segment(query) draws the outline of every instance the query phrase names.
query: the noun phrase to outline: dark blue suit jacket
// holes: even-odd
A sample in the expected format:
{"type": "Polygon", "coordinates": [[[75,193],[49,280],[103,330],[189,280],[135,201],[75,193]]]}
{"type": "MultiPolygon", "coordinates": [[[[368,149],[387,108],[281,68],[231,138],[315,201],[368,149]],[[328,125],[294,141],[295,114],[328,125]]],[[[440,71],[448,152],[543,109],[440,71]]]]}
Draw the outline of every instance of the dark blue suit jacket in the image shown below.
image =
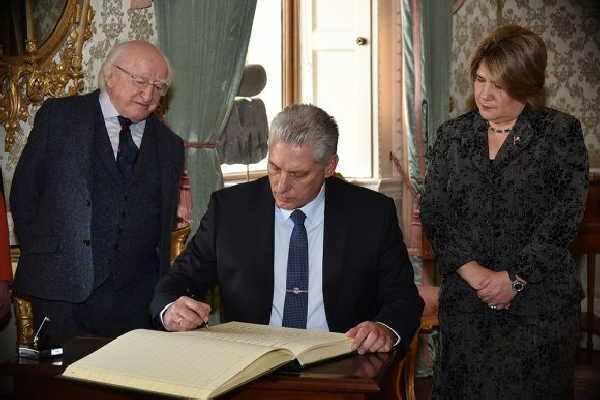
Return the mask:
{"type": "MultiPolygon", "coordinates": [[[[16,292],[47,299],[80,302],[86,299],[94,288],[94,270],[91,245],[92,203],[90,186],[91,180],[94,130],[104,126],[97,91],[87,95],[47,100],[37,112],[34,125],[16,168],[12,184],[10,202],[15,231],[20,243],[21,255],[15,279],[16,292]]],[[[159,250],[161,275],[169,269],[170,233],[174,224],[178,195],[178,182],[183,169],[184,153],[183,141],[152,114],[146,120],[145,132],[156,130],[158,143],[158,153],[161,172],[161,232],[159,250]]],[[[139,221],[142,230],[145,221],[139,221]]]]}
{"type": "MultiPolygon", "coordinates": [[[[333,331],[344,332],[362,321],[375,320],[382,322],[396,330],[407,345],[419,323],[423,305],[415,286],[413,272],[398,224],[394,203],[391,199],[379,193],[352,185],[336,178],[328,178],[326,182],[325,199],[323,263],[323,293],[325,312],[329,328],[333,331]]],[[[159,281],[151,307],[155,319],[165,305],[190,291],[202,298],[210,287],[219,285],[221,300],[221,316],[224,321],[234,320],[255,323],[268,324],[272,307],[274,284],[274,201],[267,177],[214,193],[198,231],[168,273],[159,281]]]]}

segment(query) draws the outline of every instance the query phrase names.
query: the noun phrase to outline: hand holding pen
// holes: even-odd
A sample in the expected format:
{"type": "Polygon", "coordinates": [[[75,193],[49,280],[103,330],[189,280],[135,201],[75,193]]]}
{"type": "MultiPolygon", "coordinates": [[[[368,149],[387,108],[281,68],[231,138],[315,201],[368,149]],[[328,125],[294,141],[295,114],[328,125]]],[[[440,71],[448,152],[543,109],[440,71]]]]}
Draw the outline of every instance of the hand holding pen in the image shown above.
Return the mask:
{"type": "Polygon", "coordinates": [[[186,331],[202,327],[208,327],[208,320],[211,309],[210,305],[200,301],[195,300],[195,295],[188,290],[188,295],[180,297],[168,307],[163,316],[165,328],[170,331],[186,331]]]}
{"type": "Polygon", "coordinates": [[[199,302],[208,306],[208,313],[204,319],[204,323],[199,326],[200,327],[208,328],[208,321],[209,315],[211,311],[211,307],[208,303],[200,302],[197,298],[196,294],[193,292],[188,288],[186,290],[187,296],[199,302]]]}

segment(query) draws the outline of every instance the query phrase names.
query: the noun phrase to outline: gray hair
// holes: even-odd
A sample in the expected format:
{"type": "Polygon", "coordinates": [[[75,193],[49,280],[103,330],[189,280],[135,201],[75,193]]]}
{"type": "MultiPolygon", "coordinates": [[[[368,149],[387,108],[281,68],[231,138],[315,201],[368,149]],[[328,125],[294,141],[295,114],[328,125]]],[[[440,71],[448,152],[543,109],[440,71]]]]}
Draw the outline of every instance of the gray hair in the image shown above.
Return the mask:
{"type": "Polygon", "coordinates": [[[296,146],[302,146],[305,144],[311,144],[314,148],[313,159],[322,166],[325,167],[329,161],[337,152],[337,146],[339,134],[338,130],[338,126],[334,118],[318,107],[311,104],[295,104],[287,107],[274,118],[271,124],[268,142],[269,146],[280,141],[289,144],[296,146]]]}
{"type": "MultiPolygon", "coordinates": [[[[103,90],[105,86],[105,77],[112,73],[110,69],[118,58],[126,51],[128,46],[139,41],[125,41],[116,43],[111,49],[104,60],[97,77],[98,83],[98,87],[103,90]]],[[[171,65],[167,57],[158,47],[154,46],[158,53],[162,56],[167,66],[167,74],[166,81],[168,85],[172,82],[173,72],[171,65]]]]}

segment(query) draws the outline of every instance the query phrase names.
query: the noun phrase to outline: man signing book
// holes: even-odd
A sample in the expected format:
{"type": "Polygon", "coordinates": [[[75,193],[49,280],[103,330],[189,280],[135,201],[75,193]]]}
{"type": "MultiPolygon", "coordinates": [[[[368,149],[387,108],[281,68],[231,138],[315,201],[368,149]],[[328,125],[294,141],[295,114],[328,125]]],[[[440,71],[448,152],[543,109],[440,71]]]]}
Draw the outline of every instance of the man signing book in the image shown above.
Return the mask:
{"type": "Polygon", "coordinates": [[[198,230],[186,248],[157,286],[151,308],[156,324],[170,331],[193,330],[207,321],[211,306],[201,301],[210,287],[219,286],[221,300],[221,319],[307,329],[344,332],[353,339],[352,348],[360,353],[389,351],[396,345],[408,346],[420,320],[423,304],[414,283],[413,271],[402,237],[392,199],[373,191],[355,186],[333,176],[338,162],[337,150],[338,128],[334,118],[314,105],[291,105],[278,114],[271,125],[269,136],[268,177],[214,192],[198,230]]]}

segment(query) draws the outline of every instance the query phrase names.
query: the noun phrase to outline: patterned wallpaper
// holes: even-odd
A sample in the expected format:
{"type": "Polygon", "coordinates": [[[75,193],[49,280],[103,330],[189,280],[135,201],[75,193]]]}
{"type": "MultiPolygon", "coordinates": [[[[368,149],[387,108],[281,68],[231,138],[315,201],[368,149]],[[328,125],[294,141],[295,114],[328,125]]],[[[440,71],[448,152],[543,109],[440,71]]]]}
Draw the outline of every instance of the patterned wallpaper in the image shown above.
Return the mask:
{"type": "Polygon", "coordinates": [[[548,91],[547,105],[574,115],[581,121],[592,168],[600,168],[600,3],[591,1],[561,0],[467,0],[464,5],[454,17],[453,24],[454,41],[452,51],[453,55],[450,76],[450,91],[454,106],[451,115],[455,116],[467,111],[471,92],[471,84],[468,74],[470,57],[480,39],[498,24],[505,23],[516,23],[528,27],[543,37],[549,52],[546,84],[548,91]]]}
{"type": "Polygon", "coordinates": [[[463,6],[453,18],[453,41],[449,83],[449,89],[451,100],[451,116],[455,117],[470,109],[469,105],[472,94],[472,84],[468,73],[471,54],[485,33],[493,29],[496,24],[496,10],[495,1],[477,0],[466,0],[463,6]]]}

